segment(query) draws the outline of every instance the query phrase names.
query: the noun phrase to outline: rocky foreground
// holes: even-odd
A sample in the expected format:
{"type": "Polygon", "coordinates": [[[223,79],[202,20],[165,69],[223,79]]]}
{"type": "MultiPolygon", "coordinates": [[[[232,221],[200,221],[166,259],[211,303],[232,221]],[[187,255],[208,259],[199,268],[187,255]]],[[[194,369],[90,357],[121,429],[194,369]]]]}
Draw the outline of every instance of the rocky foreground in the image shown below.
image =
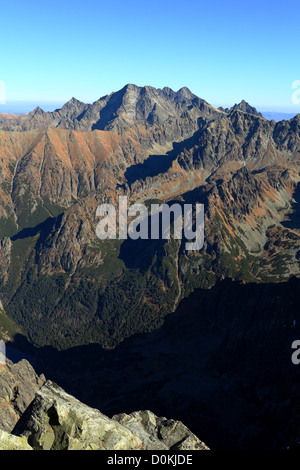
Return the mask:
{"type": "Polygon", "coordinates": [[[157,416],[150,411],[139,411],[128,414],[120,414],[109,418],[96,409],[89,407],[67,393],[55,383],[46,379],[43,375],[38,376],[27,360],[21,360],[17,365],[8,360],[5,365],[0,365],[0,450],[170,450],[208,450],[207,446],[196,437],[182,422],[157,416]]]}

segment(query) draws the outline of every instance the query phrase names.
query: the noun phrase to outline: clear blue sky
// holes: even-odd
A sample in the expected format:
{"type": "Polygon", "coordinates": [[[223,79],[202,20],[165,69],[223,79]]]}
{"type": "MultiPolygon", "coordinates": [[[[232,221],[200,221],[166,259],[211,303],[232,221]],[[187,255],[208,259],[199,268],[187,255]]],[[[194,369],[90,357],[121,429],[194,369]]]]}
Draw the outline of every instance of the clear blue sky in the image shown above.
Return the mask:
{"type": "Polygon", "coordinates": [[[186,85],[196,94],[214,105],[232,105],[244,99],[261,109],[273,109],[300,112],[300,106],[292,103],[292,83],[300,78],[300,0],[227,1],[223,0],[138,0],[81,0],[23,1],[16,0],[0,4],[0,79],[6,83],[7,102],[30,102],[43,104],[47,102],[62,103],[74,96],[82,101],[91,102],[106,94],[121,88],[127,83],[159,87],[168,86],[175,90],[186,85]]]}

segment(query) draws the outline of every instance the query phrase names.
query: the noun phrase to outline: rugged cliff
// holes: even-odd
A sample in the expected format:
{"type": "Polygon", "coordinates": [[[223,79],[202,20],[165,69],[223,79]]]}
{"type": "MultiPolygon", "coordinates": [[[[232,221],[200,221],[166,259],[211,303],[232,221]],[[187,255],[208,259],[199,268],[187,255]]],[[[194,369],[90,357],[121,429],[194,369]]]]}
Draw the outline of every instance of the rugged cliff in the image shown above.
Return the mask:
{"type": "Polygon", "coordinates": [[[129,415],[123,414],[109,418],[96,409],[86,406],[54,383],[46,380],[44,376],[38,376],[32,367],[25,359],[16,364],[7,361],[6,365],[0,365],[0,406],[2,410],[0,418],[0,450],[170,450],[208,450],[207,446],[202,442],[185,426],[181,422],[164,418],[159,418],[149,411],[142,411],[134,412],[129,415]]]}

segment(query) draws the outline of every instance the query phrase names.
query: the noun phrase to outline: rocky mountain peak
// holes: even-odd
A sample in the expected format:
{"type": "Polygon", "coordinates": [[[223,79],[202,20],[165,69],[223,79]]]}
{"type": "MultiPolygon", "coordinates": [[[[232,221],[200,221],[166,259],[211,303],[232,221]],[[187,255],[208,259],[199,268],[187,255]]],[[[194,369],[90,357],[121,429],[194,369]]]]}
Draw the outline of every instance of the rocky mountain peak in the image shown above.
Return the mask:
{"type": "Polygon", "coordinates": [[[44,115],[45,114],[47,113],[40,107],[38,105],[34,110],[29,113],[30,116],[35,116],[35,117],[44,115]]]}
{"type": "Polygon", "coordinates": [[[58,110],[59,113],[63,115],[64,114],[71,111],[76,111],[79,109],[84,109],[88,106],[86,104],[80,101],[74,97],[72,97],[69,101],[64,104],[61,109],[58,110]]]}
{"type": "Polygon", "coordinates": [[[134,84],[130,83],[126,84],[121,90],[122,91],[137,91],[141,89],[142,88],[134,84]]]}
{"type": "Polygon", "coordinates": [[[183,87],[178,90],[177,95],[178,96],[183,99],[189,100],[193,100],[195,97],[196,99],[196,95],[195,95],[190,91],[188,87],[183,87]]]}
{"type": "Polygon", "coordinates": [[[263,117],[261,113],[257,111],[255,107],[253,107],[247,102],[243,99],[239,104],[235,104],[230,110],[230,112],[238,110],[251,114],[258,116],[263,117]]]}
{"type": "Polygon", "coordinates": [[[162,90],[163,93],[169,98],[173,98],[176,93],[175,91],[168,87],[164,87],[162,90]]]}
{"type": "MultiPolygon", "coordinates": [[[[195,132],[199,126],[198,117],[202,120],[220,118],[220,113],[202,99],[196,97],[186,86],[176,92],[167,87],[161,89],[146,85],[142,87],[129,83],[120,90],[105,96],[90,104],[86,104],[73,97],[59,109],[52,112],[45,112],[38,107],[28,115],[0,122],[3,129],[10,130],[24,131],[46,126],[79,131],[106,130],[110,131],[114,129],[116,133],[121,133],[130,126],[144,126],[149,133],[149,126],[163,126],[167,128],[157,131],[158,135],[150,135],[145,139],[163,146],[168,142],[179,141],[195,132]],[[44,119],[36,119],[38,115],[44,119]]],[[[140,131],[136,129],[136,140],[144,139],[140,131]]]]}
{"type": "Polygon", "coordinates": [[[66,104],[66,105],[70,104],[68,105],[78,105],[76,106],[80,105],[85,104],[74,97],[72,97],[66,104]]]}

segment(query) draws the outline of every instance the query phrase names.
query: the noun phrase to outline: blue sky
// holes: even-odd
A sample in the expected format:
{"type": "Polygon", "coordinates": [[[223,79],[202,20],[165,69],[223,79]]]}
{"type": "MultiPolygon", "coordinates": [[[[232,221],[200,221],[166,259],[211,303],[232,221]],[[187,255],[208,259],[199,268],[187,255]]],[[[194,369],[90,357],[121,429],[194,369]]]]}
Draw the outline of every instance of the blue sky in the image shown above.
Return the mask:
{"type": "Polygon", "coordinates": [[[176,90],[186,85],[196,94],[216,106],[230,106],[244,99],[260,109],[293,112],[300,112],[300,105],[292,102],[292,83],[300,78],[300,1],[259,0],[247,1],[205,0],[149,0],[140,1],[132,0],[38,1],[15,1],[0,6],[0,80],[5,82],[7,105],[0,106],[0,111],[8,110],[8,105],[15,101],[20,108],[28,102],[53,107],[66,101],[73,96],[85,102],[93,102],[101,96],[121,88],[128,83],[161,87],[168,86],[176,90]]]}

